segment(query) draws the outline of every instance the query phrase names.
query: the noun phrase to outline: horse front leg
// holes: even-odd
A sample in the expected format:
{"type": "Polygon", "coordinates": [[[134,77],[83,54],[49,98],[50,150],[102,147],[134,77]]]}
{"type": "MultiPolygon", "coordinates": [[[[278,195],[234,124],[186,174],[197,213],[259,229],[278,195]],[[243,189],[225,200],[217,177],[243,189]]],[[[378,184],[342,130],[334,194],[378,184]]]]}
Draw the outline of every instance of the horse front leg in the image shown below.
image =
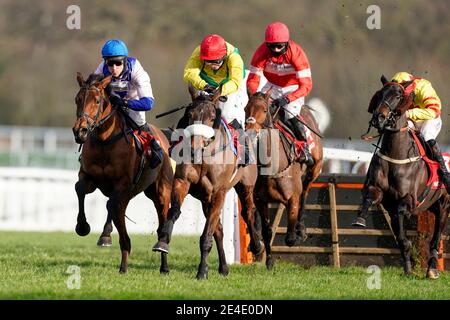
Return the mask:
{"type": "Polygon", "coordinates": [[[111,216],[115,226],[119,234],[119,242],[122,256],[119,271],[121,273],[126,273],[128,266],[128,258],[131,251],[131,241],[128,235],[126,227],[125,218],[125,211],[130,199],[128,196],[124,197],[125,192],[117,192],[108,200],[107,205],[108,212],[111,216]]]}
{"type": "MultiPolygon", "coordinates": [[[[168,213],[170,204],[171,184],[169,180],[165,179],[156,184],[156,183],[148,187],[145,191],[146,196],[152,200],[155,206],[158,216],[158,223],[159,221],[157,232],[159,241],[161,238],[161,230],[163,226],[168,220],[168,213]]],[[[169,269],[167,259],[167,252],[161,252],[161,257],[160,274],[168,274],[170,270],[169,269]]]]}
{"type": "Polygon", "coordinates": [[[253,198],[253,190],[254,186],[246,186],[239,183],[234,187],[240,200],[242,208],[241,211],[241,215],[246,223],[249,230],[251,239],[250,244],[250,251],[257,256],[261,255],[264,249],[261,232],[261,225],[259,217],[253,213],[257,210],[256,209],[253,198]]]}
{"type": "Polygon", "coordinates": [[[184,179],[176,178],[173,183],[171,195],[171,206],[168,212],[168,219],[159,227],[158,236],[158,242],[153,246],[152,250],[161,252],[165,253],[169,253],[169,245],[174,224],[179,217],[181,213],[181,207],[189,191],[190,186],[190,182],[184,179]]]}
{"type": "Polygon", "coordinates": [[[113,230],[112,222],[112,218],[109,212],[108,211],[107,218],[107,219],[104,226],[103,231],[99,238],[97,242],[97,246],[102,247],[109,247],[112,245],[112,241],[111,234],[113,230]]]}
{"type": "Polygon", "coordinates": [[[219,263],[219,274],[226,276],[229,274],[229,269],[226,260],[223,244],[223,228],[221,222],[219,221],[217,225],[216,229],[214,233],[214,238],[215,240],[218,253],[219,263]]]}
{"type": "Polygon", "coordinates": [[[288,223],[287,228],[287,232],[285,237],[285,241],[286,245],[290,247],[295,245],[296,241],[298,237],[296,231],[296,227],[298,218],[299,208],[299,195],[293,195],[287,204],[288,221],[286,222],[288,223]]]}
{"type": "Polygon", "coordinates": [[[87,236],[90,232],[90,227],[86,220],[84,203],[86,194],[94,192],[96,188],[94,184],[85,174],[80,171],[79,175],[79,179],[75,186],[76,194],[77,192],[79,210],[77,218],[77,224],[75,229],[76,233],[80,236],[87,236]]]}
{"type": "MultiPolygon", "coordinates": [[[[217,227],[220,220],[220,216],[221,210],[223,206],[224,201],[226,192],[225,190],[218,190],[212,197],[212,201],[209,207],[209,210],[205,211],[204,212],[206,219],[205,227],[202,234],[200,238],[200,243],[201,259],[196,277],[198,280],[207,279],[208,275],[208,268],[207,259],[211,250],[212,246],[212,237],[216,232],[217,227]]],[[[222,238],[216,236],[216,241],[219,240],[218,248],[223,248],[222,238]]],[[[225,255],[223,255],[221,263],[223,269],[223,265],[226,266],[226,262],[225,255]]]]}
{"type": "Polygon", "coordinates": [[[352,222],[352,226],[366,227],[366,219],[368,215],[370,207],[377,204],[381,203],[383,197],[383,193],[381,189],[377,187],[373,186],[367,186],[362,190],[363,202],[361,208],[358,212],[357,218],[352,222]]]}
{"type": "Polygon", "coordinates": [[[405,224],[405,217],[410,215],[406,204],[402,202],[398,206],[397,210],[398,220],[398,235],[397,239],[398,243],[404,263],[404,273],[409,276],[412,272],[411,255],[412,242],[408,239],[406,235],[405,224]]]}
{"type": "Polygon", "coordinates": [[[300,209],[296,226],[296,232],[301,241],[303,242],[307,240],[308,236],[306,232],[306,229],[304,220],[306,212],[306,201],[310,190],[312,185],[312,182],[315,181],[320,174],[322,167],[322,160],[317,157],[313,156],[315,162],[314,166],[306,172],[305,178],[303,182],[303,190],[301,194],[300,201],[300,209]]]}
{"type": "MultiPolygon", "coordinates": [[[[218,254],[219,262],[219,274],[226,276],[229,274],[229,270],[228,266],[226,262],[226,258],[223,243],[223,228],[221,223],[219,219],[216,229],[214,232],[214,237],[216,244],[218,254]]],[[[203,202],[202,205],[203,212],[205,213],[210,211],[210,204],[206,202],[203,202]]]]}
{"type": "Polygon", "coordinates": [[[257,209],[260,215],[261,219],[262,230],[262,234],[264,242],[266,257],[266,262],[265,260],[266,268],[269,270],[273,268],[273,260],[271,254],[272,227],[270,221],[268,203],[257,199],[255,203],[256,203],[257,209]]]}

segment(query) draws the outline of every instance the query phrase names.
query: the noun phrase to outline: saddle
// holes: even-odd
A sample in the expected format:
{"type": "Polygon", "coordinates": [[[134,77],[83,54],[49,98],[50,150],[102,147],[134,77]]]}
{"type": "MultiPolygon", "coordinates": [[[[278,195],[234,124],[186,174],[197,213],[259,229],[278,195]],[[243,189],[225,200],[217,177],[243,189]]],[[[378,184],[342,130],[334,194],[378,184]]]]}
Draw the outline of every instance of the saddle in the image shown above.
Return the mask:
{"type": "MultiPolygon", "coordinates": [[[[305,141],[297,139],[292,131],[285,123],[280,120],[274,120],[274,126],[280,131],[280,136],[283,146],[288,158],[290,164],[291,162],[299,161],[302,155],[305,145],[305,141]]],[[[308,142],[309,150],[311,153],[314,143],[310,130],[306,127],[306,134],[308,142]]]]}
{"type": "Polygon", "coordinates": [[[150,142],[154,139],[156,139],[156,135],[152,131],[151,126],[147,124],[147,129],[148,127],[149,132],[141,129],[136,123],[128,114],[127,112],[122,109],[119,109],[121,113],[124,117],[127,127],[126,132],[125,130],[126,135],[131,134],[135,142],[136,149],[137,153],[141,156],[145,154],[149,153],[150,146],[150,142]]]}
{"type": "MultiPolygon", "coordinates": [[[[411,136],[414,140],[419,150],[420,157],[425,161],[429,176],[427,183],[426,188],[420,197],[419,196],[418,202],[421,203],[425,198],[431,190],[444,189],[445,187],[441,181],[438,173],[439,167],[439,163],[433,160],[432,159],[432,153],[430,148],[424,139],[422,135],[410,129],[408,131],[411,136]]],[[[446,161],[447,168],[450,168],[450,154],[446,153],[443,153],[443,156],[446,161]]]]}

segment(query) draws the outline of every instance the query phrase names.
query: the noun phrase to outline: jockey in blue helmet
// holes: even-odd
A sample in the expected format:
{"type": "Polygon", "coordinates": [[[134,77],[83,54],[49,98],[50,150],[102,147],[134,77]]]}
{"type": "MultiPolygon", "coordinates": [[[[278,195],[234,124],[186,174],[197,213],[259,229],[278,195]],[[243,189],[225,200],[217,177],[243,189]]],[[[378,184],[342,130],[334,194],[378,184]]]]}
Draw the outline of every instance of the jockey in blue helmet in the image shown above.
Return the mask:
{"type": "MultiPolygon", "coordinates": [[[[114,106],[123,108],[139,129],[152,133],[145,119],[145,112],[152,109],[154,101],[150,79],[149,75],[143,68],[140,62],[136,58],[128,56],[128,49],[126,45],[122,40],[116,39],[111,39],[106,42],[101,51],[102,56],[104,60],[100,63],[94,74],[100,74],[104,76],[112,75],[112,79],[110,85],[111,90],[110,101],[114,106]]],[[[162,160],[162,151],[156,139],[151,139],[151,146],[153,155],[150,160],[150,164],[152,168],[156,167],[162,160]]]]}

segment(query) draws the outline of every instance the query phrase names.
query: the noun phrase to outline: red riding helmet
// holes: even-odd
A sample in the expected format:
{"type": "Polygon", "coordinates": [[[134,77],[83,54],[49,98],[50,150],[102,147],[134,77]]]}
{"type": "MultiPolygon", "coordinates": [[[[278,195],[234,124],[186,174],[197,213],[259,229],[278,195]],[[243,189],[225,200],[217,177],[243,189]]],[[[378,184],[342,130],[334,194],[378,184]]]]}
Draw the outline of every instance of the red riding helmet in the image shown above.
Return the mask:
{"type": "Polygon", "coordinates": [[[226,43],[224,39],[220,36],[216,34],[212,34],[205,37],[202,42],[200,48],[200,58],[203,60],[217,60],[222,58],[226,55],[227,51],[226,43]]]}
{"type": "Polygon", "coordinates": [[[288,42],[290,37],[289,30],[287,26],[283,23],[279,22],[275,22],[270,24],[266,27],[265,36],[265,42],[270,43],[279,43],[288,42]]]}

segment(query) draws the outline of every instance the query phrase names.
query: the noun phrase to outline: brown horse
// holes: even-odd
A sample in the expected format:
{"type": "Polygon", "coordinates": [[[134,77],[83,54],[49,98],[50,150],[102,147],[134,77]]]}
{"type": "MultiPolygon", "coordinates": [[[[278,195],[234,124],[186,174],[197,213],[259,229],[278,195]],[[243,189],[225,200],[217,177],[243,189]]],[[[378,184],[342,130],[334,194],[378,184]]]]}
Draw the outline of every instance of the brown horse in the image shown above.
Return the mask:
{"type": "MultiPolygon", "coordinates": [[[[270,269],[273,265],[270,244],[272,237],[272,233],[268,208],[269,201],[281,203],[287,208],[288,216],[288,226],[285,241],[288,246],[293,246],[299,237],[303,242],[307,237],[303,220],[306,199],[312,183],[320,175],[323,159],[323,148],[318,136],[314,135],[314,147],[311,153],[315,164],[309,167],[302,163],[290,160],[281,140],[281,133],[277,130],[267,130],[275,128],[270,109],[270,89],[266,94],[259,92],[250,97],[245,109],[246,117],[246,132],[253,137],[253,142],[258,151],[258,167],[260,168],[254,193],[256,206],[262,218],[263,235],[266,252],[266,266],[270,269]]],[[[317,124],[309,108],[303,107],[301,111],[301,116],[306,124],[315,131],[319,132],[317,124]]]]}
{"type": "Polygon", "coordinates": [[[172,158],[176,159],[177,164],[172,191],[171,207],[169,213],[169,219],[162,228],[161,236],[157,244],[152,249],[156,251],[168,252],[173,225],[181,213],[180,209],[183,202],[188,193],[201,201],[206,221],[200,240],[201,261],[198,268],[197,279],[206,279],[208,275],[208,268],[207,259],[211,249],[213,235],[216,242],[219,259],[219,273],[225,276],[229,272],[225,257],[223,246],[223,231],[220,219],[221,210],[223,206],[226,193],[234,186],[242,205],[241,213],[248,226],[251,237],[251,250],[257,254],[263,252],[263,244],[255,226],[254,215],[253,190],[257,175],[256,164],[251,164],[245,167],[238,167],[237,159],[230,147],[233,142],[227,135],[220,111],[216,106],[221,91],[220,87],[213,96],[198,95],[194,88],[189,88],[193,102],[187,113],[189,123],[188,127],[184,130],[186,138],[178,145],[181,149],[174,148],[172,158]]]}
{"type": "MultiPolygon", "coordinates": [[[[166,220],[169,207],[171,186],[173,178],[173,173],[167,151],[168,147],[168,142],[163,133],[157,128],[152,126],[153,131],[161,144],[164,154],[162,163],[154,169],[150,169],[145,155],[138,154],[132,132],[128,129],[122,111],[112,106],[109,100],[107,87],[111,80],[111,76],[104,77],[97,75],[90,75],[86,82],[79,72],[77,78],[80,88],[75,100],[77,107],[77,118],[73,130],[76,142],[83,145],[80,161],[79,179],[75,186],[79,203],[79,211],[77,220],[76,231],[78,235],[84,236],[90,233],[90,227],[86,220],[84,205],[85,195],[93,192],[98,188],[109,199],[107,203],[108,218],[99,241],[99,245],[111,243],[112,219],[118,231],[122,257],[119,271],[124,274],[127,270],[128,259],[131,249],[131,242],[126,230],[125,213],[129,201],[143,190],[145,195],[153,201],[157,211],[160,227],[166,220]]],[[[161,256],[161,262],[160,273],[168,273],[167,257],[163,252],[161,256]]]]}
{"type": "Polygon", "coordinates": [[[407,239],[404,225],[405,217],[409,218],[412,214],[416,215],[427,210],[431,211],[435,216],[435,224],[433,237],[430,243],[430,257],[428,264],[427,277],[434,279],[440,277],[437,268],[438,248],[442,232],[444,231],[450,208],[450,197],[444,189],[433,189],[427,186],[429,175],[427,165],[419,151],[418,146],[408,128],[406,110],[412,105],[412,94],[407,92],[408,87],[412,82],[401,84],[389,81],[383,76],[381,80],[384,87],[374,95],[369,106],[369,112],[374,113],[370,122],[370,127],[375,127],[381,135],[381,148],[374,155],[371,162],[363,190],[363,204],[353,225],[365,227],[365,222],[370,206],[380,204],[388,211],[391,217],[391,224],[400,249],[404,264],[404,272],[409,275],[412,271],[411,242],[407,239]]]}

